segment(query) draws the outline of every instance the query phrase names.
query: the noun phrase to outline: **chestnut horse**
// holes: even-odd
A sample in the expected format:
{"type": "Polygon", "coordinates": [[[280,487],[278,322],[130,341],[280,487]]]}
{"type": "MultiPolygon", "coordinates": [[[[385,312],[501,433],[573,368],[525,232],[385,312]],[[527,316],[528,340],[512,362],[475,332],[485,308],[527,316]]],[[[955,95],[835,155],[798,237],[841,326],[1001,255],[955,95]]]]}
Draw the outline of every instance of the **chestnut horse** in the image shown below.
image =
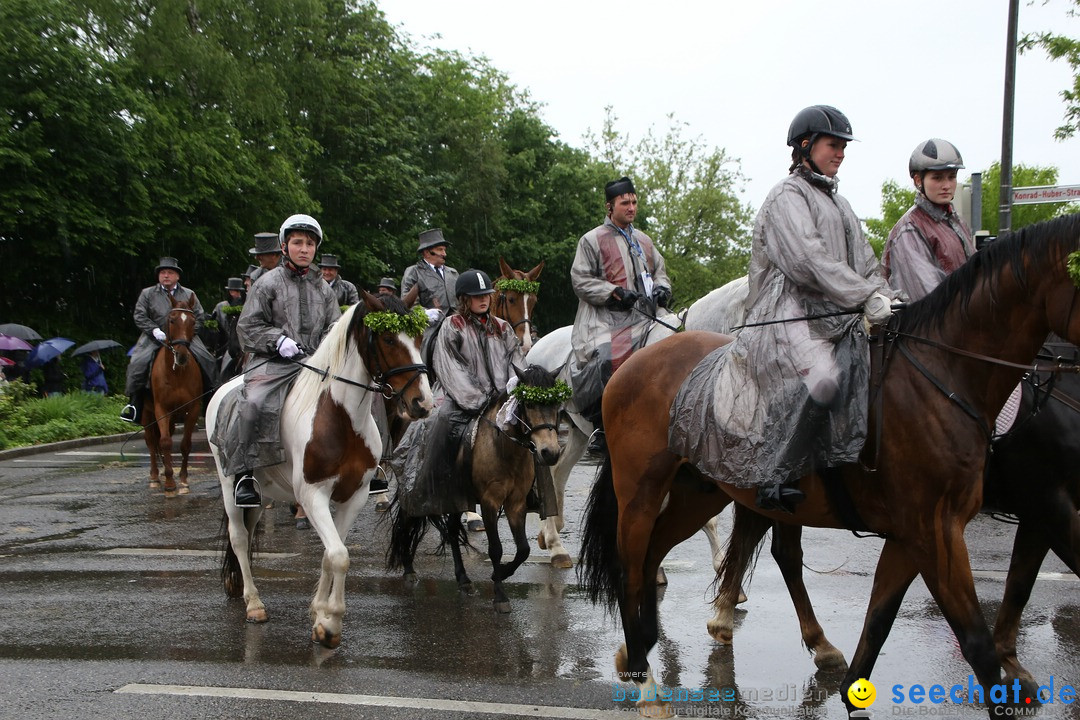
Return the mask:
{"type": "MultiPolygon", "coordinates": [[[[980,508],[993,419],[1052,330],[1074,344],[1080,341],[1080,295],[1068,272],[1066,258],[1080,247],[1080,216],[1069,216],[1024,229],[982,250],[923,299],[909,305],[884,334],[881,350],[872,353],[872,376],[881,383],[871,391],[869,441],[859,464],[841,467],[842,486],[868,529],[885,536],[861,637],[841,687],[842,695],[857,678],[869,678],[909,585],[920,574],[953,632],[979,683],[988,688],[1001,682],[1001,663],[977,600],[963,531],[980,508]]],[[[702,358],[726,342],[724,335],[688,331],[636,352],[609,381],[602,403],[610,455],[591,494],[582,553],[583,581],[591,597],[619,607],[626,643],[615,658],[620,676],[641,683],[641,697],[657,698],[647,656],[658,637],[656,570],[666,553],[733,500],[772,521],[820,527],[844,527],[816,474],[799,480],[807,498],[793,514],[764,512],[755,508],[756,489],[709,477],[668,449],[668,414],[680,385],[702,358]]],[[[740,568],[756,543],[735,542],[725,562],[740,568]]],[[[1024,695],[1036,702],[1034,684],[1021,681],[1024,695]]]]}
{"type": "MultiPolygon", "coordinates": [[[[478,419],[471,448],[464,441],[457,457],[457,472],[471,475],[473,493],[479,500],[486,533],[494,587],[494,609],[500,613],[510,613],[510,603],[502,585],[529,556],[530,550],[526,534],[526,499],[534,482],[537,462],[549,466],[555,464],[560,454],[558,423],[562,403],[541,403],[513,400],[504,390],[485,410],[478,419]],[[508,563],[504,563],[498,524],[500,510],[504,512],[515,543],[515,557],[508,563]],[[500,424],[500,413],[508,402],[516,402],[516,407],[505,423],[500,424]]],[[[457,582],[463,589],[472,585],[462,562],[461,547],[464,537],[460,514],[410,518],[400,501],[394,503],[391,543],[387,551],[387,569],[404,569],[405,578],[411,581],[417,579],[412,561],[429,525],[437,527],[452,551],[457,582]]],[[[517,372],[520,385],[542,388],[554,388],[556,380],[552,374],[537,366],[532,366],[517,372]]]]}
{"type": "Polygon", "coordinates": [[[497,293],[491,307],[492,314],[508,322],[514,330],[522,347],[523,354],[528,353],[533,344],[532,336],[535,329],[533,315],[538,297],[539,284],[538,279],[545,265],[544,260],[527,272],[511,268],[504,258],[500,257],[499,264],[501,275],[493,282],[497,293]]]}
{"type": "MultiPolygon", "coordinates": [[[[341,639],[346,571],[350,563],[345,538],[368,497],[368,486],[380,459],[382,441],[371,413],[371,402],[396,395],[413,418],[425,417],[431,410],[432,397],[424,367],[419,360],[421,332],[414,332],[410,323],[378,323],[375,331],[364,321],[373,313],[388,313],[406,318],[410,313],[396,297],[379,298],[363,291],[362,302],[349,308],[331,329],[312,357],[301,359],[304,367],[286,396],[281,418],[281,441],[286,457],[283,463],[254,471],[266,497],[303,506],[324,547],[318,584],[310,606],[313,640],[329,648],[337,647],[341,639]],[[338,506],[332,515],[331,500],[338,506]]],[[[263,508],[237,509],[233,499],[233,477],[223,474],[219,447],[210,443],[217,463],[229,535],[221,573],[227,593],[232,597],[244,596],[247,622],[265,622],[268,617],[253,580],[249,547],[263,508]]],[[[244,383],[239,376],[220,388],[210,401],[206,415],[208,436],[213,438],[219,408],[226,396],[244,383]]],[[[418,319],[421,329],[427,319],[418,319]]]]}
{"type": "Polygon", "coordinates": [[[150,383],[151,391],[145,399],[142,415],[144,424],[144,437],[150,456],[151,469],[149,487],[154,490],[160,487],[158,463],[160,458],[165,478],[163,491],[166,498],[189,493],[188,474],[188,463],[192,442],[192,436],[202,407],[203,381],[199,365],[190,351],[190,344],[195,336],[196,314],[194,308],[196,299],[193,293],[187,302],[179,302],[170,296],[172,307],[168,314],[165,325],[166,340],[156,354],[152,364],[150,383]],[[179,488],[175,481],[172,456],[172,437],[178,416],[183,418],[184,430],[181,445],[181,466],[179,476],[179,488]]]}

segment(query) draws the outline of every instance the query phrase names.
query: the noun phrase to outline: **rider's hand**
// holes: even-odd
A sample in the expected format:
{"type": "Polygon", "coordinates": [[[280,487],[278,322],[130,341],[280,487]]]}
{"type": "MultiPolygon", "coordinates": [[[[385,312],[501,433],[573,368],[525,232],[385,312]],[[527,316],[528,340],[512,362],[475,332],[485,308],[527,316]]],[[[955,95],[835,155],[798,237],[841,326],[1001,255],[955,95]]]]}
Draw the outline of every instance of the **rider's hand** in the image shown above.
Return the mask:
{"type": "Polygon", "coordinates": [[[281,357],[286,358],[292,358],[302,353],[297,343],[287,336],[282,335],[277,342],[277,350],[281,357]]]}
{"type": "Polygon", "coordinates": [[[615,288],[613,292],[611,302],[617,309],[626,310],[632,309],[640,297],[636,292],[624,288],[620,286],[615,288]]]}
{"type": "Polygon", "coordinates": [[[652,295],[658,307],[667,308],[671,298],[671,291],[667,287],[661,286],[656,286],[653,290],[652,295]]]}
{"type": "Polygon", "coordinates": [[[153,328],[152,334],[157,341],[161,343],[165,343],[167,338],[165,332],[158,328],[153,328]]]}
{"type": "Polygon", "coordinates": [[[443,313],[440,309],[436,308],[424,309],[428,319],[429,325],[437,323],[442,317],[443,313]]]}
{"type": "Polygon", "coordinates": [[[869,297],[864,304],[864,312],[866,320],[872,325],[877,325],[886,321],[892,314],[891,299],[879,292],[876,292],[869,297]]]}

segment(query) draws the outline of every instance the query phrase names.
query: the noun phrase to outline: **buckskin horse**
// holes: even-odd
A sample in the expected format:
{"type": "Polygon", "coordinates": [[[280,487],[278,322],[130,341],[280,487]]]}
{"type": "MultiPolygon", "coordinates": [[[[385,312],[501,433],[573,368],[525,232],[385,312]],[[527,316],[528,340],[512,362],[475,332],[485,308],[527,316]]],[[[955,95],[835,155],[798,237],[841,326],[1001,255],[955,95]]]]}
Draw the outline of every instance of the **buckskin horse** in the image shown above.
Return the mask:
{"type": "MultiPolygon", "coordinates": [[[[510,613],[510,602],[502,585],[529,556],[530,550],[526,534],[526,500],[536,475],[535,462],[552,466],[559,458],[558,420],[563,400],[540,400],[526,392],[520,394],[513,412],[504,424],[499,424],[499,416],[507,402],[516,402],[504,390],[485,410],[478,419],[471,448],[463,442],[457,458],[457,473],[471,476],[471,491],[479,501],[487,539],[494,586],[494,609],[500,613],[510,613]],[[508,563],[504,563],[498,524],[500,509],[504,512],[515,543],[515,557],[508,563]]],[[[390,547],[387,551],[387,569],[403,569],[406,580],[415,580],[414,557],[429,525],[437,528],[443,537],[440,549],[449,544],[453,557],[457,582],[462,589],[472,586],[462,560],[461,545],[468,542],[462,527],[460,513],[437,516],[409,517],[403,502],[394,502],[390,547]]],[[[556,390],[556,378],[541,367],[532,366],[517,372],[520,390],[556,390]]]]}
{"type": "Polygon", "coordinates": [[[165,325],[166,340],[156,354],[151,368],[150,393],[143,402],[144,437],[150,456],[150,489],[161,487],[158,464],[160,458],[165,478],[163,491],[166,498],[189,493],[188,464],[193,432],[200,414],[203,382],[199,365],[190,351],[190,344],[195,336],[196,314],[194,308],[196,299],[193,293],[188,302],[179,302],[170,296],[172,307],[168,314],[165,325]],[[172,437],[178,415],[183,418],[184,428],[181,443],[181,464],[178,486],[174,478],[172,454],[172,437]]]}
{"type": "MultiPolygon", "coordinates": [[[[842,467],[842,485],[867,529],[885,536],[860,640],[841,686],[842,695],[856,679],[869,677],[911,581],[921,574],[980,684],[987,688],[1001,682],[1001,666],[992,636],[978,605],[963,530],[983,503],[983,478],[994,417],[1031,363],[1048,334],[1053,331],[1074,344],[1080,341],[1080,295],[1067,267],[1067,258],[1080,247],[1080,216],[1069,216],[1020,230],[981,251],[924,298],[909,305],[885,331],[882,347],[871,354],[872,376],[881,383],[871,390],[870,424],[861,463],[842,467]],[[948,438],[948,442],[927,444],[926,438],[948,438]]],[[[656,569],[665,555],[732,500],[774,521],[820,527],[844,527],[817,475],[799,480],[808,498],[791,514],[759,511],[754,505],[756,490],[709,477],[668,450],[668,412],[681,384],[701,359],[727,341],[714,333],[686,332],[635,353],[609,381],[602,404],[610,454],[590,495],[582,554],[582,580],[591,598],[619,608],[626,643],[615,656],[620,677],[640,683],[643,698],[657,698],[646,655],[658,639],[656,569]]],[[[737,568],[757,544],[737,542],[729,549],[727,561],[737,568]]],[[[642,711],[667,710],[663,702],[642,700],[642,711]]],[[[1021,681],[1024,696],[1038,703],[1033,683],[1021,681]]],[[[991,697],[990,718],[999,709],[991,697]]]]}
{"type": "MultiPolygon", "coordinates": [[[[287,459],[279,465],[257,469],[255,473],[266,497],[304,505],[310,522],[324,545],[320,576],[311,604],[312,640],[332,649],[340,644],[345,603],[345,577],[350,558],[344,540],[368,497],[368,486],[381,456],[382,442],[371,414],[371,403],[395,394],[414,419],[426,416],[432,407],[432,396],[423,365],[419,361],[420,338],[427,318],[406,310],[399,298],[378,298],[364,290],[361,303],[350,307],[333,326],[312,357],[303,359],[304,367],[287,394],[281,418],[281,442],[287,459]],[[330,501],[337,505],[335,514],[331,514],[330,501]]],[[[268,615],[253,581],[249,551],[262,508],[238,509],[233,502],[233,478],[223,473],[219,448],[210,444],[218,466],[228,532],[221,573],[228,596],[245,598],[247,622],[266,622],[268,615]]],[[[207,409],[207,435],[213,437],[219,407],[228,394],[243,384],[243,377],[236,377],[216,392],[207,409]]]]}

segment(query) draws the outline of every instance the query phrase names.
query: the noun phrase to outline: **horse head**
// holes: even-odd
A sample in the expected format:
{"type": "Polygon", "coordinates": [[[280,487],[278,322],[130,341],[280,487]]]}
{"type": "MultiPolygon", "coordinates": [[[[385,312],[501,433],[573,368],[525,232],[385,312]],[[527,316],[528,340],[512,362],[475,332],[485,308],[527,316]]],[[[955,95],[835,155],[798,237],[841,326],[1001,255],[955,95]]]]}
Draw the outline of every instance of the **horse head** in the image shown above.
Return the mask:
{"type": "MultiPolygon", "coordinates": [[[[401,299],[391,296],[377,296],[362,290],[363,306],[354,314],[352,331],[357,345],[375,385],[381,386],[384,398],[397,403],[401,410],[414,420],[426,417],[432,410],[433,400],[426,367],[420,359],[421,340],[428,319],[419,306],[409,311],[401,299]]],[[[405,297],[416,294],[411,291],[405,297]]]]}
{"type": "Polygon", "coordinates": [[[172,307],[167,316],[165,325],[166,345],[174,355],[174,368],[185,366],[190,356],[190,345],[196,334],[196,313],[195,308],[196,296],[192,293],[187,301],[178,301],[175,297],[169,296],[172,307]]]}
{"type": "Polygon", "coordinates": [[[559,459],[561,452],[558,434],[559,415],[570,392],[565,383],[557,382],[556,376],[539,366],[531,365],[524,370],[514,369],[518,379],[518,384],[513,393],[518,402],[513,418],[520,433],[538,460],[546,465],[554,465],[559,459]]]}
{"type": "Polygon", "coordinates": [[[497,294],[492,307],[493,314],[512,325],[525,354],[531,349],[533,342],[534,325],[532,320],[539,287],[538,279],[545,264],[544,260],[528,272],[512,269],[501,256],[499,262],[501,274],[494,283],[497,294]]]}

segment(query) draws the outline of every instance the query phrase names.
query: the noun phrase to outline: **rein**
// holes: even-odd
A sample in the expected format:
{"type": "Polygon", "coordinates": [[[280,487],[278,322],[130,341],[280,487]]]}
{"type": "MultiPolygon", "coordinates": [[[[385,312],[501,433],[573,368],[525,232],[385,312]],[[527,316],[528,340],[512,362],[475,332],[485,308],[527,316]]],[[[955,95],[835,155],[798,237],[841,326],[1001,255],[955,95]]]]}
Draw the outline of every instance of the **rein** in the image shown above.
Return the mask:
{"type": "Polygon", "coordinates": [[[529,440],[523,440],[508,433],[485,415],[481,415],[480,419],[492,427],[499,434],[516,444],[526,449],[531,453],[535,453],[536,447],[535,443],[531,440],[531,436],[537,431],[548,429],[558,432],[558,428],[557,424],[547,423],[542,423],[530,426],[524,419],[515,413],[514,416],[518,423],[526,428],[525,436],[529,440]]]}

